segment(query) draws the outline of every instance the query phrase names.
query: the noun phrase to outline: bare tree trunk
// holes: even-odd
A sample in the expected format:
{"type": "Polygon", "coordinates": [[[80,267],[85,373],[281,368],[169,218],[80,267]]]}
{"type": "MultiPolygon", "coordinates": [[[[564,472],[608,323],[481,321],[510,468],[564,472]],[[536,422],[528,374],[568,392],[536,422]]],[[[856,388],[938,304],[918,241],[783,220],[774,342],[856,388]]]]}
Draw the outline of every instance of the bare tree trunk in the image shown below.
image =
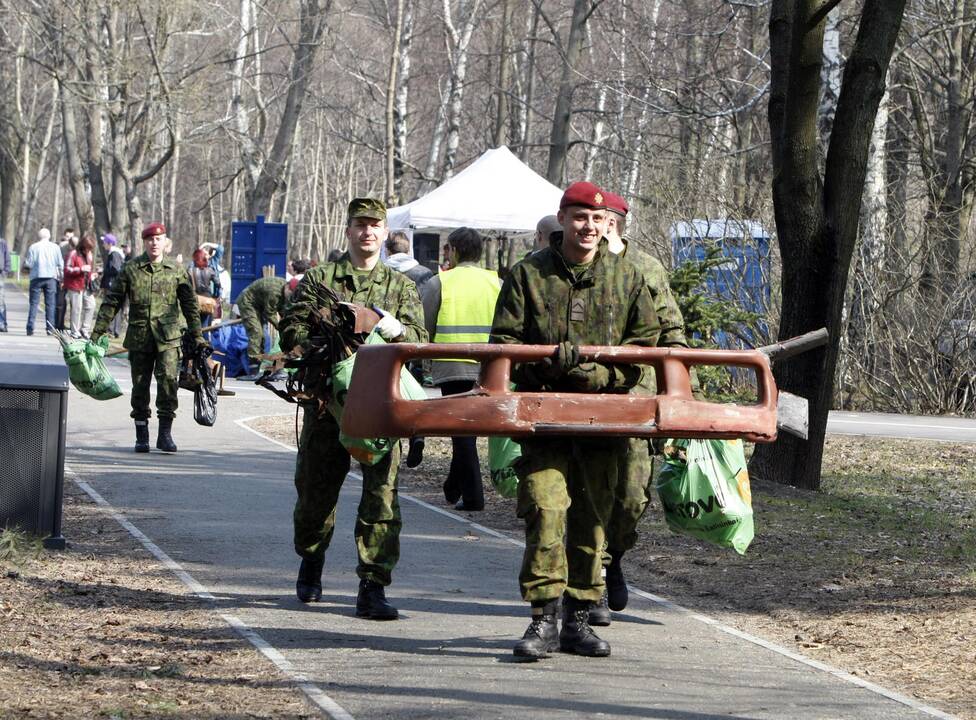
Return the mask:
{"type": "Polygon", "coordinates": [[[75,115],[75,101],[72,91],[66,88],[63,79],[57,77],[56,81],[61,108],[64,148],[68,171],[68,185],[73,199],[75,214],[80,233],[94,231],[94,212],[85,185],[85,172],[83,168],[79,149],[75,115]]]}
{"type": "Polygon", "coordinates": [[[500,29],[499,56],[498,86],[496,90],[496,113],[493,137],[493,146],[498,147],[506,144],[509,121],[509,102],[511,67],[511,39],[512,17],[514,9],[514,0],[503,0],[502,22],[500,29]]]}
{"type": "Polygon", "coordinates": [[[447,179],[453,175],[460,138],[460,127],[470,42],[474,28],[479,18],[481,0],[472,0],[471,5],[462,4],[459,9],[459,14],[464,15],[464,22],[459,30],[455,27],[450,14],[450,0],[443,0],[446,30],[453,46],[451,61],[452,66],[450,90],[447,115],[447,131],[445,145],[445,154],[441,177],[447,179]]]}
{"type": "Polygon", "coordinates": [[[524,163],[527,159],[530,147],[533,115],[532,106],[534,101],[535,75],[535,51],[539,20],[541,11],[537,5],[533,2],[533,11],[531,15],[531,23],[527,40],[526,58],[523,71],[525,92],[519,118],[520,129],[519,136],[519,157],[524,163]]]}
{"type": "Polygon", "coordinates": [[[827,415],[832,403],[835,371],[842,327],[841,320],[849,269],[857,235],[860,204],[873,124],[884,89],[884,79],[902,21],[906,0],[864,0],[856,39],[846,64],[823,176],[818,166],[818,108],[821,86],[824,29],[823,4],[817,0],[772,0],[770,26],[771,85],[768,113],[772,144],[774,208],[782,260],[782,313],[779,336],[780,340],[826,326],[832,339],[826,348],[808,352],[776,366],[775,373],[779,388],[810,399],[809,441],[783,436],[773,444],[758,445],[750,463],[750,473],[764,479],[811,489],[819,488],[827,415]]]}
{"type": "Polygon", "coordinates": [[[395,124],[396,92],[404,18],[405,6],[404,0],[397,0],[395,24],[393,34],[394,40],[390,58],[386,97],[385,127],[386,131],[385,144],[386,175],[385,198],[387,206],[394,206],[398,204],[395,188],[395,157],[396,153],[395,142],[396,135],[395,124]]]}
{"type": "Polygon", "coordinates": [[[563,55],[562,69],[551,130],[547,178],[550,182],[558,186],[565,184],[566,167],[569,145],[573,98],[577,85],[576,74],[582,52],[586,23],[592,10],[592,0],[574,0],[569,34],[563,55]]]}
{"type": "Polygon", "coordinates": [[[248,216],[253,217],[267,213],[273,197],[281,182],[285,164],[292,151],[295,130],[312,77],[316,53],[324,30],[326,16],[332,0],[325,0],[325,6],[320,6],[319,0],[302,0],[300,14],[300,35],[294,51],[288,90],[283,110],[273,144],[263,164],[259,178],[248,200],[248,216]]]}
{"type": "Polygon", "coordinates": [[[394,133],[395,137],[394,160],[394,175],[393,192],[399,203],[403,199],[403,191],[404,164],[407,153],[407,120],[411,58],[410,51],[413,35],[413,0],[406,0],[404,7],[404,17],[401,38],[399,62],[399,80],[397,84],[396,99],[394,109],[394,133]]]}

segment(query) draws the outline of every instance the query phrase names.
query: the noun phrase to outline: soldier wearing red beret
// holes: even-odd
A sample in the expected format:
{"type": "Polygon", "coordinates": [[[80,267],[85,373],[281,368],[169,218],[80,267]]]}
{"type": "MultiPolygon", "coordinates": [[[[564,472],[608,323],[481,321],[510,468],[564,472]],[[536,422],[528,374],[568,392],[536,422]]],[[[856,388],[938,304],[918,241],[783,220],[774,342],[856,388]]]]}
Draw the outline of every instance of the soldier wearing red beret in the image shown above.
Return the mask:
{"type": "MultiPolygon", "coordinates": [[[[515,265],[504,284],[496,306],[490,342],[501,343],[555,345],[558,351],[543,363],[515,365],[511,374],[518,390],[594,393],[625,393],[641,380],[641,367],[580,361],[578,345],[655,345],[659,331],[651,298],[635,266],[610,252],[603,234],[606,221],[607,193],[590,182],[570,184],[562,196],[557,218],[562,230],[551,234],[549,245],[515,265]]],[[[610,645],[595,634],[589,624],[589,612],[603,598],[602,551],[606,541],[604,527],[613,504],[612,486],[618,457],[626,452],[626,439],[555,437],[521,439],[522,456],[514,466],[519,478],[518,515],[524,519],[526,547],[519,579],[523,599],[531,603],[532,621],[513,653],[518,657],[538,660],[557,648],[590,657],[610,655],[610,645]],[[562,630],[557,630],[556,607],[561,595],[563,600],[562,630]]]]}
{"type": "Polygon", "coordinates": [[[159,422],[156,447],[165,452],[177,452],[177,447],[170,433],[178,405],[177,399],[180,347],[185,327],[198,345],[207,345],[201,334],[199,310],[193,284],[186,268],[165,257],[169,242],[163,223],[152,223],[144,227],[142,235],[145,252],[124,265],[100,307],[92,336],[94,342],[105,333],[115,316],[128,300],[129,322],[123,345],[128,351],[132,376],[131,415],[135,422],[136,436],[135,453],[149,453],[150,385],[155,374],[157,389],[155,405],[159,422]]]}
{"type": "MultiPolygon", "coordinates": [[[[653,473],[652,447],[645,438],[628,439],[627,449],[618,458],[613,507],[606,529],[607,549],[604,559],[606,570],[606,592],[600,603],[590,611],[590,624],[604,626],[611,624],[610,610],[619,611],[627,607],[628,591],[621,564],[623,554],[637,543],[637,526],[647,507],[653,473]]],[[[670,288],[666,269],[656,258],[632,246],[625,237],[629,206],[624,198],[614,193],[604,192],[608,218],[605,233],[610,252],[626,258],[638,268],[650,293],[661,328],[657,343],[660,347],[687,347],[682,315],[670,288]]],[[[648,374],[632,392],[647,394],[656,394],[654,375],[648,374]]],[[[692,387],[697,389],[697,377],[692,369],[692,387]]]]}

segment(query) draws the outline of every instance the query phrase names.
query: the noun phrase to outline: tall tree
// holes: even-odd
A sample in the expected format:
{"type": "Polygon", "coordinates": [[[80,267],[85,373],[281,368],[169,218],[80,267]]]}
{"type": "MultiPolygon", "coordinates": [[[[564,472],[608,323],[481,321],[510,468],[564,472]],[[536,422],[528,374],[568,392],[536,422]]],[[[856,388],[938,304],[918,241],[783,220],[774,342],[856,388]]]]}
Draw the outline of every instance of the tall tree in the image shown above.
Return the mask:
{"type": "Polygon", "coordinates": [[[779,338],[788,338],[826,325],[832,339],[826,348],[803,354],[775,368],[778,387],[810,399],[809,439],[805,441],[784,434],[776,443],[758,446],[749,466],[758,477],[806,488],[819,488],[827,416],[832,400],[847,281],[859,223],[861,200],[874,121],[885,87],[885,78],[904,13],[906,0],[865,0],[859,17],[857,35],[845,67],[823,172],[818,157],[818,105],[821,95],[825,16],[841,0],[772,0],[770,26],[771,83],[768,115],[772,144],[774,205],[778,242],[782,257],[782,306],[779,338]]]}

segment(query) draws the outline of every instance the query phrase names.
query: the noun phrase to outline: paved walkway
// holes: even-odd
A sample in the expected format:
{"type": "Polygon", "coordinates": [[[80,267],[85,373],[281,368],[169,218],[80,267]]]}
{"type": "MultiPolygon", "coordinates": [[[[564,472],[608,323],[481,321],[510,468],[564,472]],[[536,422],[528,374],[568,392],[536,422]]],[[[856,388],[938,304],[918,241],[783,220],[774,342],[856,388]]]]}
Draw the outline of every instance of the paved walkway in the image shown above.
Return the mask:
{"type": "MultiPolygon", "coordinates": [[[[359,490],[357,478],[350,476],[342,493],[335,541],[327,557],[323,603],[304,607],[293,596],[297,562],[290,543],[293,452],[244,428],[244,417],[290,411],[290,407],[268,393],[221,399],[215,428],[202,428],[192,422],[189,394],[181,393],[182,411],[173,429],[180,454],[133,455],[127,397],[99,403],[72,390],[69,401],[67,462],[72,475],[112,506],[186,574],[183,579],[199,592],[213,594],[219,612],[296,679],[329,718],[657,718],[676,720],[723,718],[922,718],[934,715],[904,698],[894,699],[752,641],[647,595],[635,597],[626,613],[601,633],[614,648],[610,659],[586,659],[560,654],[536,664],[513,663],[510,648],[526,627],[526,607],[518,598],[516,578],[521,552],[518,541],[474,525],[451,513],[404,496],[403,502],[402,558],[389,594],[401,610],[402,620],[380,624],[355,618],[355,556],[352,528],[359,490]]],[[[0,335],[0,361],[14,353],[45,359],[57,357],[57,344],[47,336],[23,337],[23,297],[9,293],[12,335],[0,335]]],[[[115,360],[112,370],[119,379],[126,377],[127,364],[115,360]]]]}

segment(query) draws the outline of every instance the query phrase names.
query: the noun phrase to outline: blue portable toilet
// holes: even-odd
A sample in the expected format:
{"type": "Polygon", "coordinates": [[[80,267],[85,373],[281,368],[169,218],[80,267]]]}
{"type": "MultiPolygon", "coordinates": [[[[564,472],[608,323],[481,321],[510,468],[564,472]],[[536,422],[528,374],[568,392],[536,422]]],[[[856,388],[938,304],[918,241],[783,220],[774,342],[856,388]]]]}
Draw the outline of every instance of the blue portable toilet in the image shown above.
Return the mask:
{"type": "Polygon", "coordinates": [[[231,254],[230,270],[231,276],[231,298],[235,303],[237,297],[251,282],[262,277],[262,267],[270,265],[274,266],[276,276],[285,277],[287,262],[287,223],[266,223],[263,215],[258,215],[255,221],[236,221],[232,223],[231,254]]]}
{"type": "MultiPolygon", "coordinates": [[[[764,316],[769,309],[771,297],[771,235],[758,221],[744,220],[719,220],[698,219],[674,223],[671,227],[671,235],[674,266],[690,261],[703,261],[710,247],[718,247],[728,261],[711,269],[706,279],[706,291],[714,297],[736,301],[744,309],[764,316]]],[[[739,344],[723,333],[718,333],[716,339],[724,348],[739,344]]],[[[768,335],[768,328],[762,320],[757,328],[762,336],[768,335]]],[[[764,337],[755,339],[765,342],[764,337]]]]}

